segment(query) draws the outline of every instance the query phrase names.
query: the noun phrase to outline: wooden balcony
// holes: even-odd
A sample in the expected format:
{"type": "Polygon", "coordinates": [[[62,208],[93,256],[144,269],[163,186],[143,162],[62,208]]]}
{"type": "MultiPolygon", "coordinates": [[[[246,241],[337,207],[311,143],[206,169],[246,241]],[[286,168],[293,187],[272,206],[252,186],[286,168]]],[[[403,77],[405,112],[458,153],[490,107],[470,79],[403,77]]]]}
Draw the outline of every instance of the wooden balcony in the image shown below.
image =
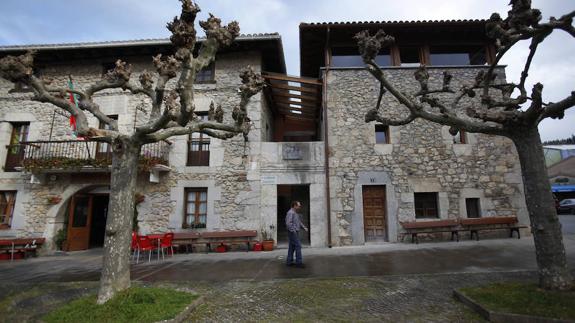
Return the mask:
{"type": "MultiPolygon", "coordinates": [[[[7,154],[5,171],[24,170],[37,173],[48,172],[109,171],[112,163],[112,156],[110,144],[87,140],[75,140],[73,141],[42,141],[24,142],[14,145],[7,146],[7,154]]],[[[145,145],[141,148],[140,165],[140,171],[150,171],[154,169],[161,168],[165,170],[169,169],[169,142],[158,142],[145,145]]]]}

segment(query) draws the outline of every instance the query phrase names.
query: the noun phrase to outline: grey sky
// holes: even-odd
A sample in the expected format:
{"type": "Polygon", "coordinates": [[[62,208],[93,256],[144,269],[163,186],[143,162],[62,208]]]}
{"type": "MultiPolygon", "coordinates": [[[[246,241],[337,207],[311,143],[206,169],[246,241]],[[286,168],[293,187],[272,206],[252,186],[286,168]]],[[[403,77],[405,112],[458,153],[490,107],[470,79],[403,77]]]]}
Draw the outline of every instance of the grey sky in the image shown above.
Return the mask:
{"type": "MultiPolygon", "coordinates": [[[[289,74],[299,75],[299,47],[298,26],[300,22],[395,20],[424,20],[486,18],[494,11],[506,16],[508,0],[308,0],[198,0],[203,12],[199,14],[202,21],[210,11],[226,22],[233,20],[239,21],[243,33],[261,33],[278,32],[282,36],[289,74]]],[[[2,0],[0,16],[0,45],[122,40],[169,37],[164,24],[179,13],[180,2],[173,0],[2,0]]],[[[575,89],[575,42],[564,33],[557,33],[539,51],[530,74],[530,79],[542,82],[545,86],[543,98],[547,101],[558,101],[575,89]]],[[[546,120],[541,124],[540,130],[543,140],[562,138],[575,134],[575,108],[571,108],[562,121],[546,120]]],[[[571,0],[533,0],[533,7],[540,8],[546,18],[550,16],[559,16],[575,9],[575,2],[571,0]]],[[[518,80],[524,58],[527,54],[527,43],[512,51],[503,63],[508,65],[507,74],[509,80],[518,80]]]]}

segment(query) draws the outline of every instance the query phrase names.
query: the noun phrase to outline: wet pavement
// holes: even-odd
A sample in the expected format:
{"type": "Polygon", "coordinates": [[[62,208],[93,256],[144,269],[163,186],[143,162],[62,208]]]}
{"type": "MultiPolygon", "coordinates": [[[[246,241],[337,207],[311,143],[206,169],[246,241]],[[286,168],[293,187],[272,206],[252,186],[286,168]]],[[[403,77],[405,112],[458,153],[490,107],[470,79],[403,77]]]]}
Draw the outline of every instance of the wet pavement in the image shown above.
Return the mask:
{"type": "MultiPolygon", "coordinates": [[[[303,248],[304,260],[307,267],[303,269],[284,266],[286,249],[278,249],[271,252],[251,252],[239,251],[224,253],[202,253],[180,254],[159,261],[154,256],[151,262],[144,260],[132,265],[132,279],[147,282],[170,281],[222,281],[238,279],[256,281],[276,279],[400,275],[456,273],[472,273],[535,270],[536,266],[532,237],[525,237],[521,239],[490,239],[475,241],[421,243],[417,245],[408,243],[401,243],[331,248],[303,248]]],[[[91,250],[10,262],[0,262],[0,283],[68,282],[79,281],[98,281],[100,274],[102,249],[91,250]]],[[[569,267],[575,269],[575,234],[569,232],[564,237],[569,267]]],[[[575,216],[562,220],[565,230],[575,226],[575,216]]]]}

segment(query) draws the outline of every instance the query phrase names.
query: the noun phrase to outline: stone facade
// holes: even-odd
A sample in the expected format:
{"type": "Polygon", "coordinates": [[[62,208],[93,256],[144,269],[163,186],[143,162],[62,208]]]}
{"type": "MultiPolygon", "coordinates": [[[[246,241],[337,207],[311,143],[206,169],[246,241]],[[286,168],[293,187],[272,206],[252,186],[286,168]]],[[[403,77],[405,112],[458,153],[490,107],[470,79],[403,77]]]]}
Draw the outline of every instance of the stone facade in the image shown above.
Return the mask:
{"type": "MultiPolygon", "coordinates": [[[[327,123],[322,118],[318,128],[323,139],[326,125],[329,144],[327,156],[324,141],[295,143],[273,142],[274,108],[263,94],[255,95],[248,107],[248,114],[253,124],[248,143],[239,135],[227,141],[211,138],[209,166],[187,166],[188,136],[170,138],[169,171],[139,174],[138,190],[145,198],[137,207],[140,233],[184,231],[185,188],[207,188],[207,221],[205,230],[267,230],[277,239],[283,215],[279,209],[279,185],[307,185],[309,192],[309,211],[310,245],[314,247],[366,244],[364,229],[363,187],[374,185],[385,188],[387,241],[396,242],[401,232],[400,222],[415,220],[414,193],[437,193],[439,219],[466,217],[466,198],[480,199],[481,216],[517,215],[522,224],[528,223],[518,158],[512,143],[505,138],[469,133],[465,144],[455,144],[446,127],[419,120],[403,127],[390,127],[390,144],[376,144],[374,123],[365,124],[365,112],[375,106],[379,87],[367,72],[359,68],[331,68],[325,77],[327,123]],[[328,158],[329,172],[326,176],[326,158],[328,158]]],[[[108,194],[109,172],[32,174],[24,172],[0,172],[0,190],[18,191],[11,228],[0,230],[0,236],[42,236],[48,239],[47,251],[54,248],[52,238],[66,226],[70,201],[76,193],[108,194]],[[57,204],[50,204],[49,196],[63,197],[57,204]]],[[[56,113],[51,105],[30,101],[30,93],[7,93],[14,86],[0,79],[0,164],[4,164],[13,123],[30,122],[28,141],[73,139],[67,118],[56,113]]],[[[258,72],[263,71],[263,52],[246,50],[218,55],[215,65],[215,82],[195,85],[196,112],[206,112],[212,100],[225,108],[227,121],[231,120],[230,109],[240,101],[236,90],[240,84],[239,73],[242,67],[250,65],[258,72]]],[[[99,94],[96,99],[105,114],[116,115],[121,129],[127,133],[146,120],[147,112],[136,108],[146,106],[146,99],[113,90],[99,94]]],[[[102,73],[102,61],[86,60],[45,66],[41,73],[54,79],[54,85],[66,86],[69,74],[77,88],[99,80],[102,73]]],[[[414,68],[389,68],[390,80],[408,93],[419,87],[413,77],[414,68]]],[[[480,67],[449,67],[454,77],[453,88],[471,83],[480,67]]],[[[406,112],[390,95],[385,95],[382,106],[388,116],[398,116],[406,112]]],[[[144,69],[152,70],[149,57],[136,57],[129,60],[133,67],[135,81],[144,69]]],[[[431,86],[441,83],[442,68],[429,68],[431,86]]],[[[90,118],[91,127],[98,127],[96,118],[90,118]]],[[[461,109],[471,102],[463,100],[461,109]]],[[[497,72],[503,78],[503,68],[497,72]]]]}
{"type": "MultiPolygon", "coordinates": [[[[364,123],[365,112],[376,106],[379,83],[364,69],[342,68],[329,70],[327,80],[329,146],[330,156],[329,160],[330,174],[333,245],[361,244],[365,242],[363,216],[362,187],[366,185],[384,185],[386,193],[387,226],[389,241],[397,241],[400,230],[399,222],[415,220],[414,193],[423,192],[436,192],[438,197],[439,219],[466,217],[465,198],[479,198],[482,216],[496,216],[518,215],[521,223],[528,223],[519,162],[515,149],[511,141],[505,138],[480,134],[467,133],[467,144],[455,144],[446,127],[421,120],[417,120],[405,126],[389,127],[390,144],[376,144],[374,123],[364,123]]],[[[391,68],[387,71],[390,79],[403,93],[412,93],[420,87],[413,76],[414,68],[391,68]]],[[[453,75],[453,88],[472,83],[479,67],[448,68],[453,75]]],[[[387,117],[399,117],[408,112],[389,94],[383,96],[381,107],[387,117]]],[[[430,78],[430,87],[441,86],[443,68],[429,68],[430,78]]],[[[461,103],[461,111],[470,101],[461,103]]],[[[505,77],[501,68],[499,77],[505,77]]]]}
{"type": "MultiPolygon", "coordinates": [[[[182,230],[184,211],[184,189],[190,187],[202,187],[208,189],[208,205],[207,230],[242,229],[260,229],[260,190],[258,165],[262,137],[269,136],[269,113],[262,113],[262,109],[268,109],[259,93],[249,102],[248,113],[253,125],[248,144],[239,135],[227,141],[211,138],[210,147],[210,166],[186,167],[188,136],[171,137],[170,158],[170,172],[161,173],[159,183],[151,183],[147,174],[141,174],[138,181],[138,191],[145,196],[144,201],[137,206],[140,231],[146,233],[182,230]]],[[[71,197],[78,192],[89,193],[107,193],[109,189],[109,173],[81,174],[60,173],[35,175],[42,179],[41,183],[31,183],[32,174],[24,172],[0,172],[0,185],[3,190],[17,190],[16,207],[14,211],[11,227],[0,231],[0,236],[45,236],[50,250],[53,236],[67,223],[67,210],[71,197]],[[48,197],[56,195],[62,197],[61,202],[55,205],[48,202],[48,197]]],[[[13,122],[31,122],[27,141],[50,140],[74,140],[66,117],[55,114],[52,106],[31,101],[29,93],[8,93],[14,86],[4,80],[0,80],[0,114],[1,146],[5,147],[9,142],[13,122]],[[52,137],[48,136],[53,123],[52,137]]],[[[222,54],[218,56],[215,66],[215,82],[195,85],[196,112],[208,111],[211,101],[221,104],[227,112],[225,122],[231,122],[231,108],[239,103],[238,88],[241,83],[239,76],[240,70],[250,64],[258,74],[261,70],[262,57],[258,51],[222,54]]],[[[146,121],[146,113],[135,109],[147,100],[142,97],[127,95],[116,90],[98,94],[95,99],[106,115],[117,115],[121,131],[131,132],[134,126],[146,121]]],[[[66,65],[47,66],[41,70],[43,75],[54,79],[54,85],[66,86],[68,75],[72,77],[75,86],[80,88],[99,79],[102,72],[101,62],[83,61],[66,65]]],[[[138,58],[129,60],[134,72],[132,77],[135,81],[144,69],[152,70],[150,59],[138,58]]],[[[97,119],[89,117],[90,126],[98,127],[97,119]]],[[[4,147],[0,154],[4,159],[7,151],[4,147]]],[[[176,81],[171,81],[167,87],[173,87],[176,81]]]]}

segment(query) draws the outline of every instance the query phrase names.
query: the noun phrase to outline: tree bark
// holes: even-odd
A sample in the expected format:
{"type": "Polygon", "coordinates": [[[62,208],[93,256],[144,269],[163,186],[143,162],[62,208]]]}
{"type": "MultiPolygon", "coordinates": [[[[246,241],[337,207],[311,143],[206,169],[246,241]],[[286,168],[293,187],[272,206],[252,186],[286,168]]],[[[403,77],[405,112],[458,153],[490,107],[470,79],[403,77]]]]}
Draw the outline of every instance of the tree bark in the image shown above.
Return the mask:
{"type": "Polygon", "coordinates": [[[573,282],[571,274],[566,265],[566,258],[560,222],[559,222],[551,190],[539,133],[536,125],[517,129],[511,137],[518,151],[522,171],[525,194],[535,246],[539,275],[539,286],[544,289],[561,290],[569,289],[573,282]]]}
{"type": "Polygon", "coordinates": [[[131,233],[135,202],[135,195],[140,151],[141,145],[126,138],[119,137],[114,140],[112,150],[113,158],[112,163],[109,208],[106,226],[103,262],[97,304],[103,304],[113,297],[116,293],[130,287],[130,271],[131,233]]]}

